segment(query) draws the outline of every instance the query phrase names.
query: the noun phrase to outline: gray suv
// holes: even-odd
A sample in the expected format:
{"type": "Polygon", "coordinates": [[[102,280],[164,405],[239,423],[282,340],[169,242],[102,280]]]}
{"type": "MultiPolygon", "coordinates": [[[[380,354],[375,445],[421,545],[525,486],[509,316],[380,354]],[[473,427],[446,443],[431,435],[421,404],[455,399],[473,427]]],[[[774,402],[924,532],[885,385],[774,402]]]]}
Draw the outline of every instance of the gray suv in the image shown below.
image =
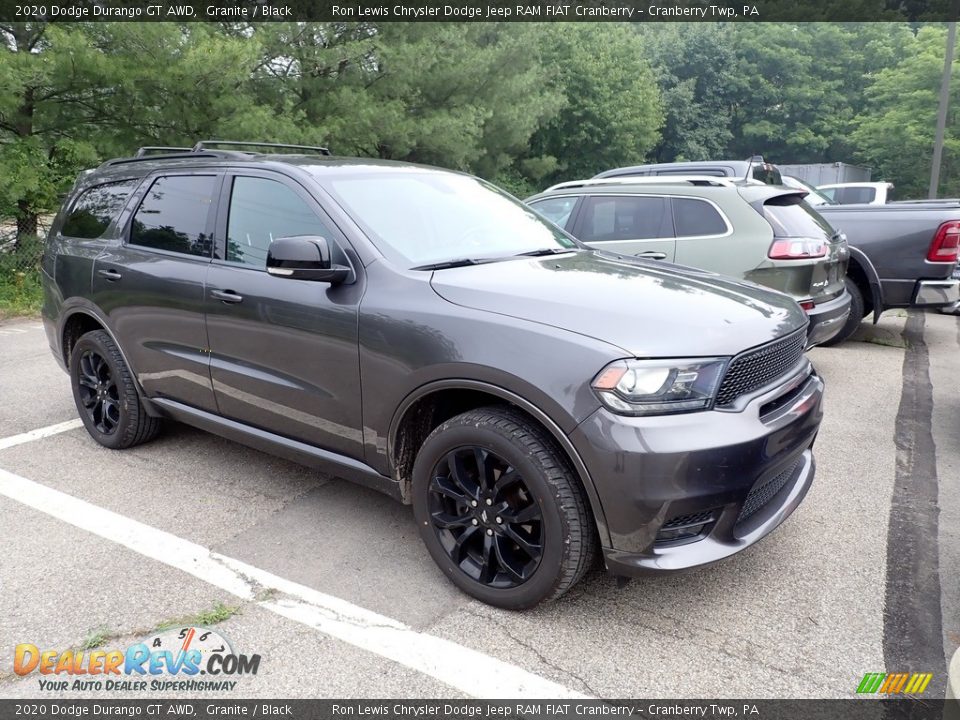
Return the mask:
{"type": "Polygon", "coordinates": [[[156,436],[165,420],[181,421],[371,487],[412,505],[422,539],[442,572],[468,594],[503,608],[526,608],[561,595],[581,578],[599,554],[617,576],[674,571],[718,561],[755,543],[781,524],[801,502],[814,477],[812,448],[821,420],[822,382],[803,353],[807,318],[790,298],[754,286],[589,249],[503,192],[469,175],[407,164],[327,156],[322,150],[270,148],[267,155],[201,143],[194,150],[112,160],[80,179],[53,223],[43,261],[44,323],[53,354],[69,373],[78,412],[92,438],[108,448],[126,449],[156,436]]]}
{"type": "Polygon", "coordinates": [[[632,256],[673,262],[743,279],[783,292],[799,303],[809,316],[808,345],[831,344],[845,326],[851,309],[851,297],[844,284],[850,254],[844,235],[834,231],[804,200],[805,192],[755,182],[743,183],[720,177],[679,175],[658,177],[620,177],[564,182],[526,200],[529,205],[588,245],[627,257],[632,256]]]}

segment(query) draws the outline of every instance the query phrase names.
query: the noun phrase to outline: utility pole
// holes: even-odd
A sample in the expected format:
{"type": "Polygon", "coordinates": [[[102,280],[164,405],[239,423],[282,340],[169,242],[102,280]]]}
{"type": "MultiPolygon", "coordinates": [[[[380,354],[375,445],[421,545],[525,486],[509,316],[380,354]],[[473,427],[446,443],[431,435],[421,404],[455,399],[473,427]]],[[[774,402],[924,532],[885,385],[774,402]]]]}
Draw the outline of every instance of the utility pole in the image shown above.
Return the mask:
{"type": "Polygon", "coordinates": [[[931,172],[928,194],[928,198],[933,199],[937,197],[939,183],[947,115],[949,103],[949,90],[956,38],[956,32],[957,2],[954,2],[951,17],[955,19],[948,23],[947,45],[940,93],[938,114],[931,172]]]}

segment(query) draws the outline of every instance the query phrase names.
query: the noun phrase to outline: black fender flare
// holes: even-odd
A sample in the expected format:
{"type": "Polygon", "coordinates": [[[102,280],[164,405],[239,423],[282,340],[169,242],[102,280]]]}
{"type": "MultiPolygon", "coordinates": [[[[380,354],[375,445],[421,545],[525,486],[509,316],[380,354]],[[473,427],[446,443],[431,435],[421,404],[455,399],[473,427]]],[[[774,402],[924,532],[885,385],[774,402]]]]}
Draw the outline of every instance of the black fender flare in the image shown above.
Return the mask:
{"type": "Polygon", "coordinates": [[[877,323],[884,309],[883,300],[883,291],[878,274],[873,264],[864,251],[859,248],[853,246],[849,246],[850,258],[855,261],[865,275],[870,288],[872,304],[873,304],[873,324],[877,323]]]}
{"type": "Polygon", "coordinates": [[[482,381],[466,379],[445,379],[430,382],[420,386],[408,394],[400,404],[395,412],[388,431],[387,453],[392,466],[396,443],[396,438],[403,420],[410,407],[419,400],[435,392],[443,390],[471,390],[483,392],[500,398],[516,406],[530,415],[540,423],[560,446],[570,460],[586,492],[602,546],[610,547],[610,536],[602,505],[593,480],[586,466],[572,442],[557,423],[539,407],[517,394],[503,387],[482,381]]]}

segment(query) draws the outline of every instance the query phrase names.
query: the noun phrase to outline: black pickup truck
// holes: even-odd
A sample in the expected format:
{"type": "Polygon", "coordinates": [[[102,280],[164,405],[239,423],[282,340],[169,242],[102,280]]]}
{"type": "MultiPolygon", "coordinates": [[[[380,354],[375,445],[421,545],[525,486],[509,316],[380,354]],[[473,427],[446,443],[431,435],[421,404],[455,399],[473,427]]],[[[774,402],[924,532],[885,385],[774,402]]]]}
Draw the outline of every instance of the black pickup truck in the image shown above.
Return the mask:
{"type": "Polygon", "coordinates": [[[953,276],[957,263],[960,238],[960,200],[900,202],[883,205],[837,205],[799,179],[781,175],[776,167],[757,157],[746,161],[713,161],[667,163],[620,168],[603,172],[595,177],[612,177],[662,175],[687,175],[741,178],[745,182],[764,182],[768,184],[781,184],[808,191],[807,201],[835,228],[846,234],[851,252],[846,281],[852,299],[850,316],[846,327],[825,345],[838,344],[854,333],[862,319],[872,317],[876,323],[882,312],[890,308],[911,307],[943,308],[953,306],[960,301],[960,280],[953,276]]]}

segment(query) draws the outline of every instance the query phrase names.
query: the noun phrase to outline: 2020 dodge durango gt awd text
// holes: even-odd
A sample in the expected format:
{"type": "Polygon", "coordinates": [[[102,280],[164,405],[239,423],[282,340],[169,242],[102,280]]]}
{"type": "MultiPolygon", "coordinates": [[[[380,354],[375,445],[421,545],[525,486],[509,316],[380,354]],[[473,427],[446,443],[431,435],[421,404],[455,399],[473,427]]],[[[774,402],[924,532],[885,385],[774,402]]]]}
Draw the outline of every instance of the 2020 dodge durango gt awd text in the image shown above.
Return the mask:
{"type": "Polygon", "coordinates": [[[44,321],[52,351],[70,375],[78,412],[93,439],[110,448],[126,448],[155,437],[163,418],[181,421],[383,491],[412,506],[422,538],[441,570],[464,591],[494,606],[522,609],[561,595],[579,580],[600,553],[611,572],[624,576],[679,570],[712,563],[750,546],[776,528],[800,504],[814,477],[813,443],[821,420],[822,382],[803,353],[807,318],[793,300],[781,294],[707,273],[636,259],[622,260],[584,246],[512,198],[475,177],[421,166],[321,156],[199,151],[113,161],[81,178],[54,222],[44,257],[44,321]]]}

